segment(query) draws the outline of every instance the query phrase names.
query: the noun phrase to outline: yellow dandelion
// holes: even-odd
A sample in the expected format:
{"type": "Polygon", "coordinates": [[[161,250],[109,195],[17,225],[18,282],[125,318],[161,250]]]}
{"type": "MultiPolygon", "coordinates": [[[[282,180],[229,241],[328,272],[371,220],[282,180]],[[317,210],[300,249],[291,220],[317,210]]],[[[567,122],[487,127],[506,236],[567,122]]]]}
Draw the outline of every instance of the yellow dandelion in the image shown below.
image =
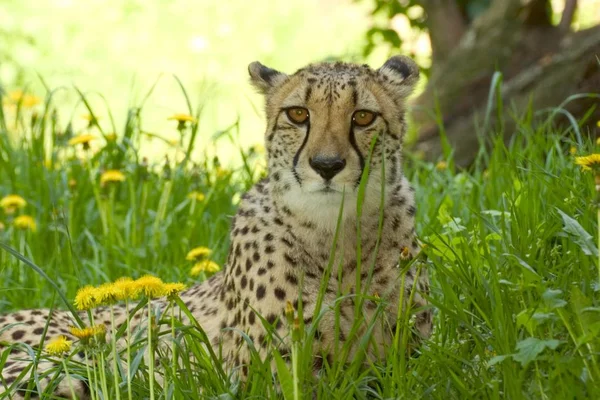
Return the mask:
{"type": "Polygon", "coordinates": [[[199,247],[193,248],[193,249],[189,251],[186,257],[186,260],[193,261],[206,257],[212,254],[212,250],[207,247],[201,246],[199,247]]]}
{"type": "Polygon", "coordinates": [[[11,91],[8,93],[8,97],[12,102],[16,103],[23,97],[24,93],[22,90],[18,89],[16,90],[11,91]]]}
{"type": "Polygon", "coordinates": [[[200,202],[204,201],[205,197],[205,196],[202,192],[196,191],[191,191],[187,196],[188,199],[195,200],[198,202],[200,202]]]}
{"type": "Polygon", "coordinates": [[[11,214],[19,208],[24,208],[27,204],[25,199],[18,195],[11,194],[4,197],[0,200],[0,207],[4,209],[7,214],[11,214]]]}
{"type": "Polygon", "coordinates": [[[77,338],[81,340],[85,340],[90,338],[94,336],[94,329],[91,327],[80,328],[74,327],[70,327],[70,333],[77,338]]]}
{"type": "Polygon", "coordinates": [[[145,275],[134,282],[139,291],[149,298],[159,297],[163,296],[164,290],[164,285],[163,281],[159,278],[149,275],[145,275]]]}
{"type": "Polygon", "coordinates": [[[33,107],[37,105],[41,102],[41,99],[37,96],[25,93],[21,90],[13,90],[8,95],[9,99],[15,104],[19,104],[23,107],[29,108],[33,107]]]}
{"type": "Polygon", "coordinates": [[[289,301],[286,302],[285,313],[286,317],[290,323],[293,320],[294,316],[294,309],[292,303],[289,301]]]}
{"type": "Polygon", "coordinates": [[[30,108],[35,106],[41,103],[41,99],[37,96],[28,94],[25,94],[22,99],[21,104],[23,107],[30,108]]]}
{"type": "Polygon", "coordinates": [[[36,232],[37,228],[36,222],[35,222],[34,218],[28,215],[20,215],[14,219],[13,223],[16,228],[23,230],[29,230],[33,232],[36,232]]]}
{"type": "Polygon", "coordinates": [[[436,164],[435,168],[439,171],[443,171],[447,169],[448,167],[448,166],[447,162],[443,161],[440,161],[436,164]]]}
{"type": "Polygon", "coordinates": [[[96,299],[99,304],[104,304],[108,305],[113,304],[126,296],[123,291],[119,286],[117,286],[112,283],[106,283],[97,287],[95,294],[96,299]]]}
{"type": "Polygon", "coordinates": [[[167,118],[169,120],[174,120],[179,122],[180,123],[190,122],[194,123],[198,120],[189,114],[177,113],[167,118]]]}
{"type": "Polygon", "coordinates": [[[72,345],[72,341],[68,340],[64,335],[60,335],[46,345],[46,350],[49,354],[54,355],[60,355],[69,351],[72,345]]]}
{"type": "Polygon", "coordinates": [[[577,152],[577,147],[575,146],[571,146],[569,150],[569,152],[571,155],[575,155],[577,152]]]}
{"type": "Polygon", "coordinates": [[[263,144],[256,144],[250,147],[250,153],[257,154],[264,154],[265,152],[265,148],[263,144]]]}
{"type": "Polygon", "coordinates": [[[117,135],[114,133],[108,133],[107,135],[106,133],[105,139],[110,142],[115,142],[117,139],[117,135]]]}
{"type": "Polygon", "coordinates": [[[402,260],[406,260],[409,259],[410,255],[410,251],[408,247],[402,247],[400,257],[402,260]]]}
{"type": "Polygon", "coordinates": [[[216,263],[210,260],[204,260],[197,262],[192,268],[190,272],[191,276],[196,276],[200,274],[201,272],[210,273],[218,272],[220,270],[220,266],[216,263]]]}
{"type": "Polygon", "coordinates": [[[83,148],[89,148],[89,144],[91,141],[96,139],[96,137],[90,134],[82,134],[72,138],[68,141],[68,145],[73,146],[75,146],[81,144],[85,147],[83,148]]]}
{"type": "Polygon", "coordinates": [[[97,123],[98,120],[102,118],[101,117],[92,115],[92,114],[87,113],[89,114],[85,114],[81,115],[82,119],[86,120],[87,121],[91,124],[97,123]]]}
{"type": "Polygon", "coordinates": [[[231,174],[231,171],[229,169],[218,166],[216,169],[216,175],[218,178],[222,178],[226,177],[231,174]]]}
{"type": "Polygon", "coordinates": [[[163,295],[164,295],[168,297],[172,297],[176,295],[182,291],[186,289],[186,285],[182,283],[165,283],[163,289],[163,295]]]}
{"type": "Polygon", "coordinates": [[[120,289],[122,297],[118,300],[131,300],[135,299],[139,296],[140,290],[138,286],[136,285],[135,281],[128,277],[120,278],[114,282],[114,286],[120,289]]]}
{"type": "Polygon", "coordinates": [[[576,157],[575,164],[581,166],[584,171],[589,171],[593,169],[596,170],[600,170],[600,154],[593,154],[586,156],[576,157]]]}
{"type": "Polygon", "coordinates": [[[121,171],[117,170],[108,170],[101,174],[100,181],[101,186],[103,186],[110,182],[121,182],[125,180],[126,178],[124,174],[121,171]]]}
{"type": "Polygon", "coordinates": [[[92,286],[88,285],[79,289],[76,295],[74,302],[75,306],[80,310],[88,310],[97,306],[98,305],[96,289],[92,286]]]}
{"type": "MultiPolygon", "coordinates": [[[[596,145],[599,145],[600,147],[600,138],[599,136],[596,140],[596,145]]],[[[600,121],[599,122],[600,124],[600,121]]]]}
{"type": "Polygon", "coordinates": [[[106,326],[103,324],[98,324],[91,327],[80,328],[74,327],[70,327],[70,333],[77,338],[84,344],[89,344],[90,339],[94,338],[99,341],[103,342],[106,332],[106,326]]]}

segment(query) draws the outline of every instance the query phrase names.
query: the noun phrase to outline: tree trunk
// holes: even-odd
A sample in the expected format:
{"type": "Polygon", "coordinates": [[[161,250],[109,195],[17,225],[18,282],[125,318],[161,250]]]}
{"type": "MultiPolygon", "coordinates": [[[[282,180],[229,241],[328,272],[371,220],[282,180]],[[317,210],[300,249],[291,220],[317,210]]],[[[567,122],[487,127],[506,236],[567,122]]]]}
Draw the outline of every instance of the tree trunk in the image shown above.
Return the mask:
{"type": "MultiPolygon", "coordinates": [[[[494,127],[501,126],[507,139],[515,133],[515,127],[509,114],[525,111],[530,103],[535,110],[558,106],[571,95],[591,92],[600,93],[600,63],[596,57],[600,54],[600,26],[574,33],[563,30],[564,26],[554,27],[549,24],[543,0],[532,0],[523,8],[517,8],[518,1],[495,0],[486,13],[475,20],[460,42],[450,53],[442,64],[434,67],[426,89],[414,102],[412,115],[419,128],[419,137],[412,150],[423,151],[427,159],[435,160],[443,153],[440,138],[439,116],[432,115],[434,109],[440,112],[444,130],[454,150],[454,158],[458,165],[468,165],[473,159],[480,141],[476,133],[490,134],[494,127]],[[492,81],[495,71],[501,72],[502,78],[500,89],[504,105],[504,113],[499,122],[495,111],[489,115],[487,129],[480,129],[485,117],[492,81]]],[[[577,118],[599,103],[598,98],[582,98],[567,103],[563,108],[577,118]]],[[[595,108],[593,118],[594,123],[600,119],[600,108],[595,108]]]]}

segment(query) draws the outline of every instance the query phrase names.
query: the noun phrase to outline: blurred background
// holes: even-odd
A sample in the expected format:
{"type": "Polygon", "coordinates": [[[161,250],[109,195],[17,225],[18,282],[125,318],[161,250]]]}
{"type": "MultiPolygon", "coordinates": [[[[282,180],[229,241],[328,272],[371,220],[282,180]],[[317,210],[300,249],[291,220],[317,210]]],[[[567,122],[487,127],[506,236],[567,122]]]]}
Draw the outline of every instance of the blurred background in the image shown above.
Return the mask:
{"type": "MultiPolygon", "coordinates": [[[[113,131],[108,109],[112,112],[117,135],[125,123],[129,107],[140,106],[151,87],[156,86],[142,109],[143,129],[175,143],[178,137],[176,124],[166,118],[175,113],[189,113],[175,75],[181,80],[195,110],[202,108],[197,150],[213,147],[224,161],[232,161],[231,147],[223,141],[215,142],[215,134],[239,121],[239,140],[244,147],[263,141],[262,100],[248,84],[246,65],[255,60],[289,73],[311,62],[338,59],[380,65],[391,55],[401,53],[413,56],[426,72],[415,101],[417,129],[411,135],[415,150],[432,159],[441,153],[439,134],[442,121],[451,144],[476,142],[474,135],[465,138],[465,130],[487,111],[480,106],[488,101],[489,88],[500,82],[494,71],[502,72],[502,92],[516,107],[532,99],[531,92],[540,93],[538,107],[555,107],[571,94],[591,91],[599,81],[596,56],[600,41],[597,25],[600,21],[600,0],[376,0],[230,1],[184,0],[3,0],[0,4],[0,86],[17,98],[21,88],[41,99],[53,88],[61,125],[66,126],[71,121],[77,133],[87,128],[86,111],[73,86],[86,93],[105,132],[113,131]]],[[[155,159],[164,156],[164,142],[144,143],[141,153],[155,159]]],[[[469,163],[468,146],[464,154],[457,150],[456,162],[469,163]]],[[[581,115],[593,105],[585,102],[570,112],[581,115]]]]}

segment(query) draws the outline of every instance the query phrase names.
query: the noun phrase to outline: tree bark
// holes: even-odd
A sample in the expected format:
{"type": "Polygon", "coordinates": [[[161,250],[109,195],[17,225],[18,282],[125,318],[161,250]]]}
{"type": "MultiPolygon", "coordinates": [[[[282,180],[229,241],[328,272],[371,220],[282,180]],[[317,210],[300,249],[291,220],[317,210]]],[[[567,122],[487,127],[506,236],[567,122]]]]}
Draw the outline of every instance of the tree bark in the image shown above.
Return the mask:
{"type": "MultiPolygon", "coordinates": [[[[533,0],[523,5],[520,0],[496,0],[485,13],[475,20],[460,42],[448,55],[446,61],[432,69],[432,74],[425,90],[413,103],[413,118],[419,127],[419,136],[413,150],[423,151],[428,159],[435,160],[442,153],[439,124],[431,110],[439,110],[447,137],[454,150],[455,161],[460,165],[468,165],[479,147],[478,128],[475,121],[484,122],[492,80],[495,70],[502,73],[501,91],[504,104],[504,115],[498,121],[496,114],[487,116],[489,123],[484,132],[490,135],[495,127],[501,127],[507,138],[516,133],[508,111],[525,111],[530,101],[535,110],[546,107],[556,107],[571,95],[586,92],[598,92],[600,88],[600,66],[596,58],[600,51],[600,26],[576,33],[566,33],[559,28],[544,24],[540,2],[533,0]],[[532,19],[534,12],[539,14],[532,19]]],[[[573,101],[564,107],[578,118],[599,100],[590,98],[573,101]]],[[[600,111],[595,109],[594,122],[600,118],[600,111]]]]}
{"type": "Polygon", "coordinates": [[[457,46],[467,29],[467,23],[460,10],[456,0],[421,0],[420,3],[427,15],[427,26],[431,43],[432,55],[432,68],[444,62],[453,49],[457,46]]]}
{"type": "Polygon", "coordinates": [[[569,31],[571,26],[572,22],[577,6],[577,0],[566,0],[564,9],[561,18],[559,25],[559,29],[563,32],[569,31]]]}

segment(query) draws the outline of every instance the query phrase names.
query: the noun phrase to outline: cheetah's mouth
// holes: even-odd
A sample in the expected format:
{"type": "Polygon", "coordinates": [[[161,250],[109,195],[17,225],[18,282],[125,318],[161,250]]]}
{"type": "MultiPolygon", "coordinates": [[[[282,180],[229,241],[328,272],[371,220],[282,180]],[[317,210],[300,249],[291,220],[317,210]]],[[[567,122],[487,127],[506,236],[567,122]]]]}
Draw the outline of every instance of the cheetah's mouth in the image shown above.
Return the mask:
{"type": "Polygon", "coordinates": [[[326,194],[333,193],[337,193],[337,191],[332,188],[328,185],[322,188],[323,189],[318,190],[318,193],[322,193],[326,194]]]}

